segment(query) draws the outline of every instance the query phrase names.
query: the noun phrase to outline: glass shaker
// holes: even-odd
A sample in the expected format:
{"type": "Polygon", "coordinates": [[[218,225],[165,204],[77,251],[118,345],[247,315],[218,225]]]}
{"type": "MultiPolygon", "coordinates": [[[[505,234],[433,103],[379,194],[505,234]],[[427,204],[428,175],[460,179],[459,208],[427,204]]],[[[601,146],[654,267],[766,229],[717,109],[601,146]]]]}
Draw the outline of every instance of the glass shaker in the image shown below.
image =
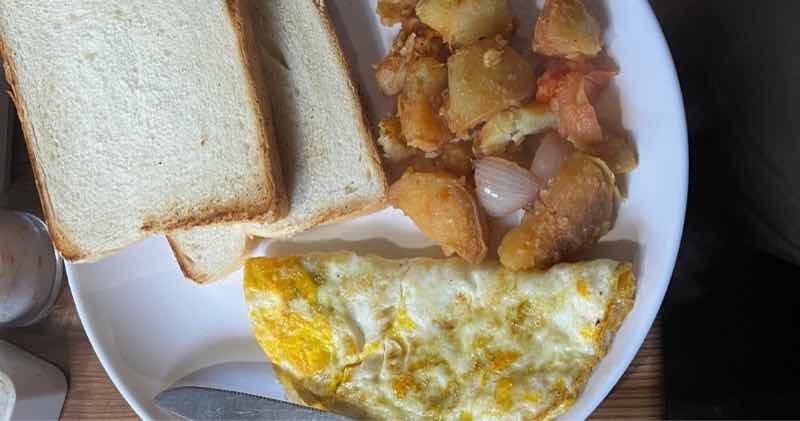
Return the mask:
{"type": "Polygon", "coordinates": [[[45,317],[53,307],[61,290],[64,274],[64,266],[62,257],[55,250],[46,225],[37,217],[29,213],[6,210],[0,210],[0,327],[18,327],[30,325],[45,317]]]}

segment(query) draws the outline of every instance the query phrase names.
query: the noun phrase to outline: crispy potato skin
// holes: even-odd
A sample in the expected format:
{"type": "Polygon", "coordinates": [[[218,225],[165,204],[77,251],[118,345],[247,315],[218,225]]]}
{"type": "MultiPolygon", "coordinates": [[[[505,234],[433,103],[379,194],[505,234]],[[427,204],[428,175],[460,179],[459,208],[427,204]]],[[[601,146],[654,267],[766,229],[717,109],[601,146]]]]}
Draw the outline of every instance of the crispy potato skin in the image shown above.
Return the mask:
{"type": "Polygon", "coordinates": [[[409,145],[426,152],[434,152],[439,150],[442,145],[455,137],[448,128],[439,111],[443,102],[442,94],[447,87],[447,70],[445,64],[430,57],[423,57],[416,60],[411,64],[404,88],[398,97],[398,115],[401,125],[403,137],[409,145]]]}
{"type": "Polygon", "coordinates": [[[472,151],[470,143],[461,141],[463,142],[450,142],[444,145],[441,156],[439,158],[447,171],[453,174],[461,176],[472,176],[473,168],[472,162],[475,157],[472,151]]]}
{"type": "Polygon", "coordinates": [[[459,48],[470,44],[484,38],[492,38],[496,36],[500,36],[507,39],[514,30],[514,18],[508,0],[420,0],[416,7],[416,14],[422,22],[442,34],[445,41],[453,48],[459,48]]]}
{"type": "Polygon", "coordinates": [[[463,142],[451,142],[447,143],[441,148],[440,155],[433,157],[427,157],[423,154],[417,154],[408,162],[409,166],[418,172],[445,172],[453,175],[465,177],[468,181],[473,179],[473,166],[472,162],[474,157],[470,143],[461,141],[463,142]]]}
{"type": "Polygon", "coordinates": [[[414,15],[415,7],[417,6],[418,0],[378,0],[377,9],[377,14],[380,16],[381,22],[384,26],[391,26],[397,23],[400,23],[408,19],[414,15]]]}
{"type": "Polygon", "coordinates": [[[597,143],[588,145],[584,148],[584,152],[602,159],[615,174],[625,174],[630,172],[637,168],[638,164],[638,153],[635,145],[630,138],[622,135],[610,134],[607,130],[604,134],[604,141],[597,143]]]}
{"type": "Polygon", "coordinates": [[[403,92],[407,94],[434,97],[439,97],[438,100],[441,101],[441,95],[448,85],[448,73],[445,63],[439,61],[431,57],[421,57],[413,62],[409,68],[409,74],[403,92]]]}
{"type": "Polygon", "coordinates": [[[498,252],[502,264],[511,270],[546,269],[573,253],[593,244],[610,230],[616,217],[616,209],[617,191],[613,174],[602,161],[584,154],[577,153],[563,163],[557,175],[551,179],[532,210],[527,212],[521,224],[510,231],[503,239],[498,252]]]}
{"type": "Polygon", "coordinates": [[[384,95],[393,96],[400,93],[404,85],[407,74],[406,59],[399,55],[393,54],[385,57],[383,61],[375,68],[375,76],[380,90],[384,95]]]}
{"type": "Polygon", "coordinates": [[[514,49],[495,40],[483,40],[459,50],[448,58],[448,96],[445,113],[450,129],[460,137],[466,137],[468,130],[485,121],[497,113],[514,106],[518,106],[533,95],[536,87],[536,81],[532,65],[514,49]]]}
{"type": "Polygon", "coordinates": [[[543,132],[549,129],[558,128],[558,117],[550,108],[548,104],[532,101],[522,106],[500,112],[488,120],[481,129],[474,143],[475,154],[479,156],[495,155],[503,152],[513,143],[519,145],[527,136],[543,132]]]}
{"type": "Polygon", "coordinates": [[[472,188],[468,186],[464,178],[457,177],[445,172],[419,172],[409,169],[401,178],[391,186],[389,193],[389,202],[410,217],[424,234],[439,244],[446,255],[457,254],[465,260],[474,264],[480,263],[485,257],[487,250],[487,239],[488,231],[484,215],[478,205],[472,188]]]}
{"type": "Polygon", "coordinates": [[[415,151],[407,146],[401,132],[401,127],[400,120],[396,117],[389,117],[381,120],[378,125],[379,132],[378,143],[381,147],[384,156],[390,163],[399,163],[414,157],[415,151]]]}
{"type": "Polygon", "coordinates": [[[375,76],[380,90],[384,95],[393,96],[399,94],[403,89],[409,69],[408,68],[414,61],[424,57],[430,57],[442,62],[446,61],[450,52],[439,34],[420,22],[415,18],[409,18],[403,22],[402,28],[394,40],[389,54],[375,68],[375,76]]]}
{"type": "Polygon", "coordinates": [[[580,60],[595,57],[603,48],[601,29],[597,21],[589,12],[581,0],[546,0],[535,26],[531,45],[533,51],[540,54],[567,58],[573,60],[580,60]]]}
{"type": "Polygon", "coordinates": [[[424,234],[439,244],[446,255],[457,254],[470,263],[480,263],[487,254],[488,229],[485,216],[475,197],[472,160],[477,156],[503,156],[530,167],[533,155],[529,142],[522,144],[527,136],[555,129],[578,150],[563,160],[557,174],[547,181],[534,206],[527,208],[521,224],[505,235],[498,251],[501,263],[511,270],[546,269],[599,240],[614,224],[619,196],[614,175],[630,172],[638,165],[638,156],[632,140],[606,132],[601,126],[593,102],[618,71],[596,69],[597,57],[604,47],[600,25],[581,0],[546,0],[530,39],[533,52],[551,57],[543,75],[537,80],[532,62],[507,44],[516,23],[508,0],[378,0],[378,12],[384,25],[403,24],[389,54],[374,68],[379,88],[386,95],[397,96],[397,115],[381,121],[379,141],[388,160],[406,172],[389,189],[389,201],[412,219],[424,234]]]}

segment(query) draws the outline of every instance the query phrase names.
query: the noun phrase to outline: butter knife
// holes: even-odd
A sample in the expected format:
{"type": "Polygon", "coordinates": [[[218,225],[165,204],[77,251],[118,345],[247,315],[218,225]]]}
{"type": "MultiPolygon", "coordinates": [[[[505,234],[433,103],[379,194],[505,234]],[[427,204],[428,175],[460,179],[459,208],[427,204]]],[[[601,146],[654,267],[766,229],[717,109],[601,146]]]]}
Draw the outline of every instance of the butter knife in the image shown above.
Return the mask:
{"type": "Polygon", "coordinates": [[[154,404],[161,409],[172,415],[189,420],[272,420],[301,421],[341,421],[350,419],[338,415],[270,398],[232,391],[198,386],[180,386],[165,390],[157,395],[154,399],[154,404]]]}

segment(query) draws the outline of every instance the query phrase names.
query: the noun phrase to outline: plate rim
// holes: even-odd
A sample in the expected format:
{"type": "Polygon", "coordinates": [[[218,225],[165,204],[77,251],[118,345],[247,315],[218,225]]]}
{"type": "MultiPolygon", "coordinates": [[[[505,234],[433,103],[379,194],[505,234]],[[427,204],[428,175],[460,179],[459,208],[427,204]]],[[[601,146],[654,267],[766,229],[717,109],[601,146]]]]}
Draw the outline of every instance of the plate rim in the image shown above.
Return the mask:
{"type": "Polygon", "coordinates": [[[105,345],[97,339],[97,331],[91,318],[86,316],[83,300],[78,292],[81,288],[73,276],[73,263],[65,261],[65,267],[71,294],[79,318],[81,323],[94,352],[106,373],[114,386],[138,417],[144,419],[148,419],[149,414],[139,403],[137,399],[132,395],[129,388],[123,386],[124,382],[114,366],[109,360],[110,353],[105,349],[105,345]]]}
{"type": "Polygon", "coordinates": [[[688,142],[688,131],[683,93],[672,53],[661,26],[650,3],[645,0],[639,0],[644,3],[646,16],[657,30],[653,40],[661,46],[660,51],[667,57],[664,57],[670,65],[665,74],[672,83],[672,90],[678,93],[675,103],[669,107],[676,110],[679,118],[675,121],[676,131],[680,139],[676,139],[678,144],[677,150],[681,158],[678,163],[681,168],[674,174],[680,177],[678,197],[679,214],[677,218],[678,223],[676,228],[680,231],[677,236],[676,241],[672,245],[668,259],[669,270],[664,272],[660,291],[655,291],[658,305],[651,306],[645,317],[647,328],[641,330],[632,342],[635,346],[628,348],[623,358],[624,364],[619,364],[615,366],[601,390],[589,405],[589,410],[586,416],[591,415],[608,396],[611,391],[619,382],[640,350],[661,308],[672,277],[682,241],[688,196],[689,161],[688,142]]]}
{"type": "MultiPolygon", "coordinates": [[[[676,114],[678,118],[673,122],[676,128],[676,150],[680,158],[675,176],[681,178],[676,185],[679,189],[677,197],[679,213],[676,217],[676,228],[679,232],[666,260],[669,270],[663,272],[659,290],[651,292],[657,299],[657,305],[650,306],[642,317],[647,327],[632,335],[631,344],[624,352],[620,363],[611,369],[598,393],[594,395],[587,405],[588,411],[584,417],[591,415],[607,397],[629,367],[631,363],[640,350],[659,312],[672,277],[682,241],[688,195],[689,160],[688,143],[688,133],[683,95],[672,53],[661,26],[652,7],[647,0],[638,0],[645,8],[643,17],[649,20],[651,25],[655,28],[653,41],[660,45],[661,54],[665,55],[664,59],[670,64],[665,70],[665,79],[673,83],[670,90],[677,93],[675,103],[669,106],[676,114]]],[[[74,276],[73,263],[65,262],[65,271],[76,311],[94,352],[114,386],[137,415],[144,419],[150,419],[150,413],[139,404],[138,398],[132,392],[109,359],[111,354],[97,336],[98,332],[94,322],[87,314],[79,283],[74,276]]]]}

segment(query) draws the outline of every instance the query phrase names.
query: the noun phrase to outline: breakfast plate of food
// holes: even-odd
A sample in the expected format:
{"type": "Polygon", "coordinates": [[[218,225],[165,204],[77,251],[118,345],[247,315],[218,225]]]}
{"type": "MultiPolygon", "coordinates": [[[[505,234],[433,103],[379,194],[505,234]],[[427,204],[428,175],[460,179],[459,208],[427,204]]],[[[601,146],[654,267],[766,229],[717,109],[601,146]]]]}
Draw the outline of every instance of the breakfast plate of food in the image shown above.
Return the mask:
{"type": "Polygon", "coordinates": [[[269,361],[274,369],[262,379],[276,398],[356,418],[397,419],[579,419],[587,417],[609,392],[637,353],[660,307],[680,245],[686,201],[688,156],[682,98],[670,52],[648,3],[643,0],[594,1],[588,0],[253,0],[96,2],[75,0],[45,9],[14,0],[0,4],[0,47],[30,153],[47,223],[58,251],[68,260],[66,269],[78,312],[95,351],[115,385],[139,416],[150,419],[166,417],[152,402],[157,394],[188,374],[219,363],[269,361]]]}

